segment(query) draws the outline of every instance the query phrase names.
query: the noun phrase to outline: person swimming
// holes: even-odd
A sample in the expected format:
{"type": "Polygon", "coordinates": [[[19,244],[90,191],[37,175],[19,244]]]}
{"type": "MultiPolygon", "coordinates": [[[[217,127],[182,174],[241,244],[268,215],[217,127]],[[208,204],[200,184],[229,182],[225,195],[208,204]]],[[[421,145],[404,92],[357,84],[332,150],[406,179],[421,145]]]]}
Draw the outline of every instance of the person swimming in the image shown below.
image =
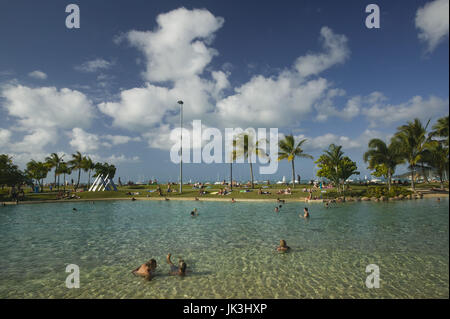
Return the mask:
{"type": "Polygon", "coordinates": [[[136,276],[140,276],[144,277],[148,280],[151,280],[154,275],[155,271],[157,267],[157,264],[155,259],[150,259],[149,261],[145,263],[138,267],[134,270],[131,272],[136,276]]]}
{"type": "Polygon", "coordinates": [[[307,207],[304,208],[304,213],[303,218],[309,218],[310,216],[309,212],[307,207]]]}
{"type": "Polygon", "coordinates": [[[72,209],[74,212],[78,210],[75,208],[72,209]]]}
{"type": "Polygon", "coordinates": [[[277,248],[277,251],[282,252],[286,252],[290,250],[290,248],[287,244],[285,240],[280,240],[280,244],[277,248]]]}
{"type": "Polygon", "coordinates": [[[279,211],[278,205],[276,208],[275,206],[275,212],[278,213],[279,211]]]}
{"type": "Polygon", "coordinates": [[[236,201],[233,197],[231,200],[232,203],[235,203],[236,201]]]}
{"type": "Polygon", "coordinates": [[[167,262],[170,266],[170,269],[169,274],[172,275],[185,276],[186,274],[186,270],[187,266],[183,259],[179,259],[178,266],[178,267],[173,264],[171,260],[171,253],[168,253],[167,257],[166,258],[167,262]]]}
{"type": "Polygon", "coordinates": [[[329,208],[329,203],[327,202],[325,202],[325,208],[329,208]]]}

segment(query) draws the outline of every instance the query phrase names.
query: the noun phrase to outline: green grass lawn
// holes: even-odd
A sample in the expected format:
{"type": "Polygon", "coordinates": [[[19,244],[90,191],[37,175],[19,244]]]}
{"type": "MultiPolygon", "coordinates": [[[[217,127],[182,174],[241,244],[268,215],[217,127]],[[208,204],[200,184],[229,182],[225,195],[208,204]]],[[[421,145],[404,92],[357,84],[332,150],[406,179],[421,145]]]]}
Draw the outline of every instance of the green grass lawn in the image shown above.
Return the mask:
{"type": "MultiPolygon", "coordinates": [[[[255,189],[245,193],[240,191],[247,188],[234,188],[232,194],[224,196],[210,194],[217,191],[224,186],[218,185],[209,185],[206,190],[208,194],[200,196],[198,189],[193,189],[192,185],[184,185],[182,194],[175,192],[167,193],[167,185],[160,185],[164,197],[173,198],[222,198],[229,199],[233,198],[238,199],[298,199],[308,197],[309,193],[303,191],[304,188],[309,189],[310,185],[303,184],[301,185],[296,185],[294,189],[290,186],[292,191],[292,195],[276,194],[278,190],[287,188],[285,185],[270,185],[266,188],[262,188],[263,191],[270,192],[270,195],[258,194],[259,185],[255,185],[255,189]]],[[[82,199],[119,198],[139,198],[146,197],[156,198],[161,197],[155,192],[148,192],[156,189],[157,185],[133,185],[127,186],[119,187],[117,192],[113,191],[95,192],[77,192],[76,194],[82,199]],[[129,191],[133,195],[126,195],[129,191]]],[[[42,193],[32,193],[30,188],[25,188],[25,201],[56,200],[57,191],[53,190],[52,192],[46,187],[42,193]]],[[[353,197],[360,196],[364,196],[368,189],[376,186],[369,186],[350,184],[344,195],[353,197]]],[[[326,189],[326,193],[321,193],[320,189],[313,192],[313,196],[321,197],[325,199],[338,197],[343,195],[337,193],[335,189],[326,189]]],[[[417,184],[417,189],[423,189],[440,188],[439,183],[417,184]]],[[[5,187],[0,193],[0,201],[9,201],[9,188],[5,187]]],[[[178,191],[178,184],[170,188],[178,191]]],[[[406,189],[410,186],[401,186],[402,188],[406,189]]],[[[448,182],[444,186],[448,188],[448,182]]]]}

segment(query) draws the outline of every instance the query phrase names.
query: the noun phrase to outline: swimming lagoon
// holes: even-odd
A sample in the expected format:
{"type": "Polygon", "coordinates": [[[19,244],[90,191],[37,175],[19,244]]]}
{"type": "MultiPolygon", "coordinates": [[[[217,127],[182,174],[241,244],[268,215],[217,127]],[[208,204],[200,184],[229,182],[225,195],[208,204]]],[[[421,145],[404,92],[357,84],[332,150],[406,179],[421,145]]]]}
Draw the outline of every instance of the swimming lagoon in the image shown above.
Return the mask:
{"type": "Polygon", "coordinates": [[[416,200],[375,203],[367,202],[336,204],[327,209],[321,204],[306,204],[312,216],[308,221],[299,217],[305,203],[285,203],[278,214],[273,211],[277,203],[165,201],[108,201],[35,204],[0,207],[0,298],[449,298],[449,202],[446,196],[438,203],[435,198],[416,200]],[[151,281],[133,276],[130,271],[151,258],[155,258],[158,263],[156,277],[151,281]],[[170,251],[175,262],[180,256],[188,264],[188,275],[184,278],[169,276],[165,257],[170,251]],[[65,271],[67,264],[77,264],[80,269],[80,289],[68,289],[65,284],[68,275],[65,271]],[[380,288],[367,289],[365,282],[368,275],[365,271],[368,264],[376,264],[380,270],[380,288]],[[277,253],[275,249],[281,239],[285,239],[292,250],[285,254],[277,253]],[[195,206],[200,215],[194,218],[189,215],[195,206]]]}

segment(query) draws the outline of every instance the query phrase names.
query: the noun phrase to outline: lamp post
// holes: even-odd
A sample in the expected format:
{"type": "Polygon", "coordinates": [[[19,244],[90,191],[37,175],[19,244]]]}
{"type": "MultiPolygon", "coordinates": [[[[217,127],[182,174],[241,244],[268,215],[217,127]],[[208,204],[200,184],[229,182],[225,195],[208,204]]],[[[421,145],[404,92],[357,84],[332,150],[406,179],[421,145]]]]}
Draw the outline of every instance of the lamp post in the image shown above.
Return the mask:
{"type": "Polygon", "coordinates": [[[180,184],[179,189],[180,195],[182,192],[182,154],[183,156],[182,149],[182,137],[183,119],[183,101],[180,100],[176,103],[180,104],[180,184]]]}

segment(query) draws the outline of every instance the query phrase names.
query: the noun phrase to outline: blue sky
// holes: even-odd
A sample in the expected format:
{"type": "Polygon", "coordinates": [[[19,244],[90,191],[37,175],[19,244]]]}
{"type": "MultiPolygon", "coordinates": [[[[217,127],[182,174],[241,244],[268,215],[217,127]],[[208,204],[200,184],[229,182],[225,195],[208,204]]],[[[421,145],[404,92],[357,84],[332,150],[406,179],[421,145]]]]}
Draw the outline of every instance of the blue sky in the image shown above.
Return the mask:
{"type": "MultiPolygon", "coordinates": [[[[305,150],[316,157],[332,142],[343,145],[345,153],[356,161],[363,176],[369,173],[362,159],[368,140],[377,137],[388,140],[398,126],[416,117],[430,122],[448,114],[449,92],[448,0],[420,1],[377,1],[381,11],[380,29],[365,28],[365,8],[369,1],[209,1],[12,1],[0,3],[0,153],[10,153],[22,167],[31,158],[41,160],[51,152],[70,154],[78,150],[96,160],[113,162],[123,180],[157,178],[162,181],[178,179],[178,166],[170,162],[170,130],[178,126],[178,99],[185,101],[185,125],[198,118],[206,126],[222,130],[226,127],[277,127],[280,132],[308,139],[305,150]],[[80,29],[67,29],[65,8],[68,3],[77,3],[80,9],[80,29]]],[[[186,164],[185,180],[227,178],[228,164],[186,164]]],[[[314,171],[313,161],[301,159],[296,162],[297,173],[310,179],[314,171]]],[[[290,165],[282,162],[271,180],[290,175],[290,165]]],[[[248,179],[248,165],[240,164],[235,167],[236,178],[248,179]]]]}

